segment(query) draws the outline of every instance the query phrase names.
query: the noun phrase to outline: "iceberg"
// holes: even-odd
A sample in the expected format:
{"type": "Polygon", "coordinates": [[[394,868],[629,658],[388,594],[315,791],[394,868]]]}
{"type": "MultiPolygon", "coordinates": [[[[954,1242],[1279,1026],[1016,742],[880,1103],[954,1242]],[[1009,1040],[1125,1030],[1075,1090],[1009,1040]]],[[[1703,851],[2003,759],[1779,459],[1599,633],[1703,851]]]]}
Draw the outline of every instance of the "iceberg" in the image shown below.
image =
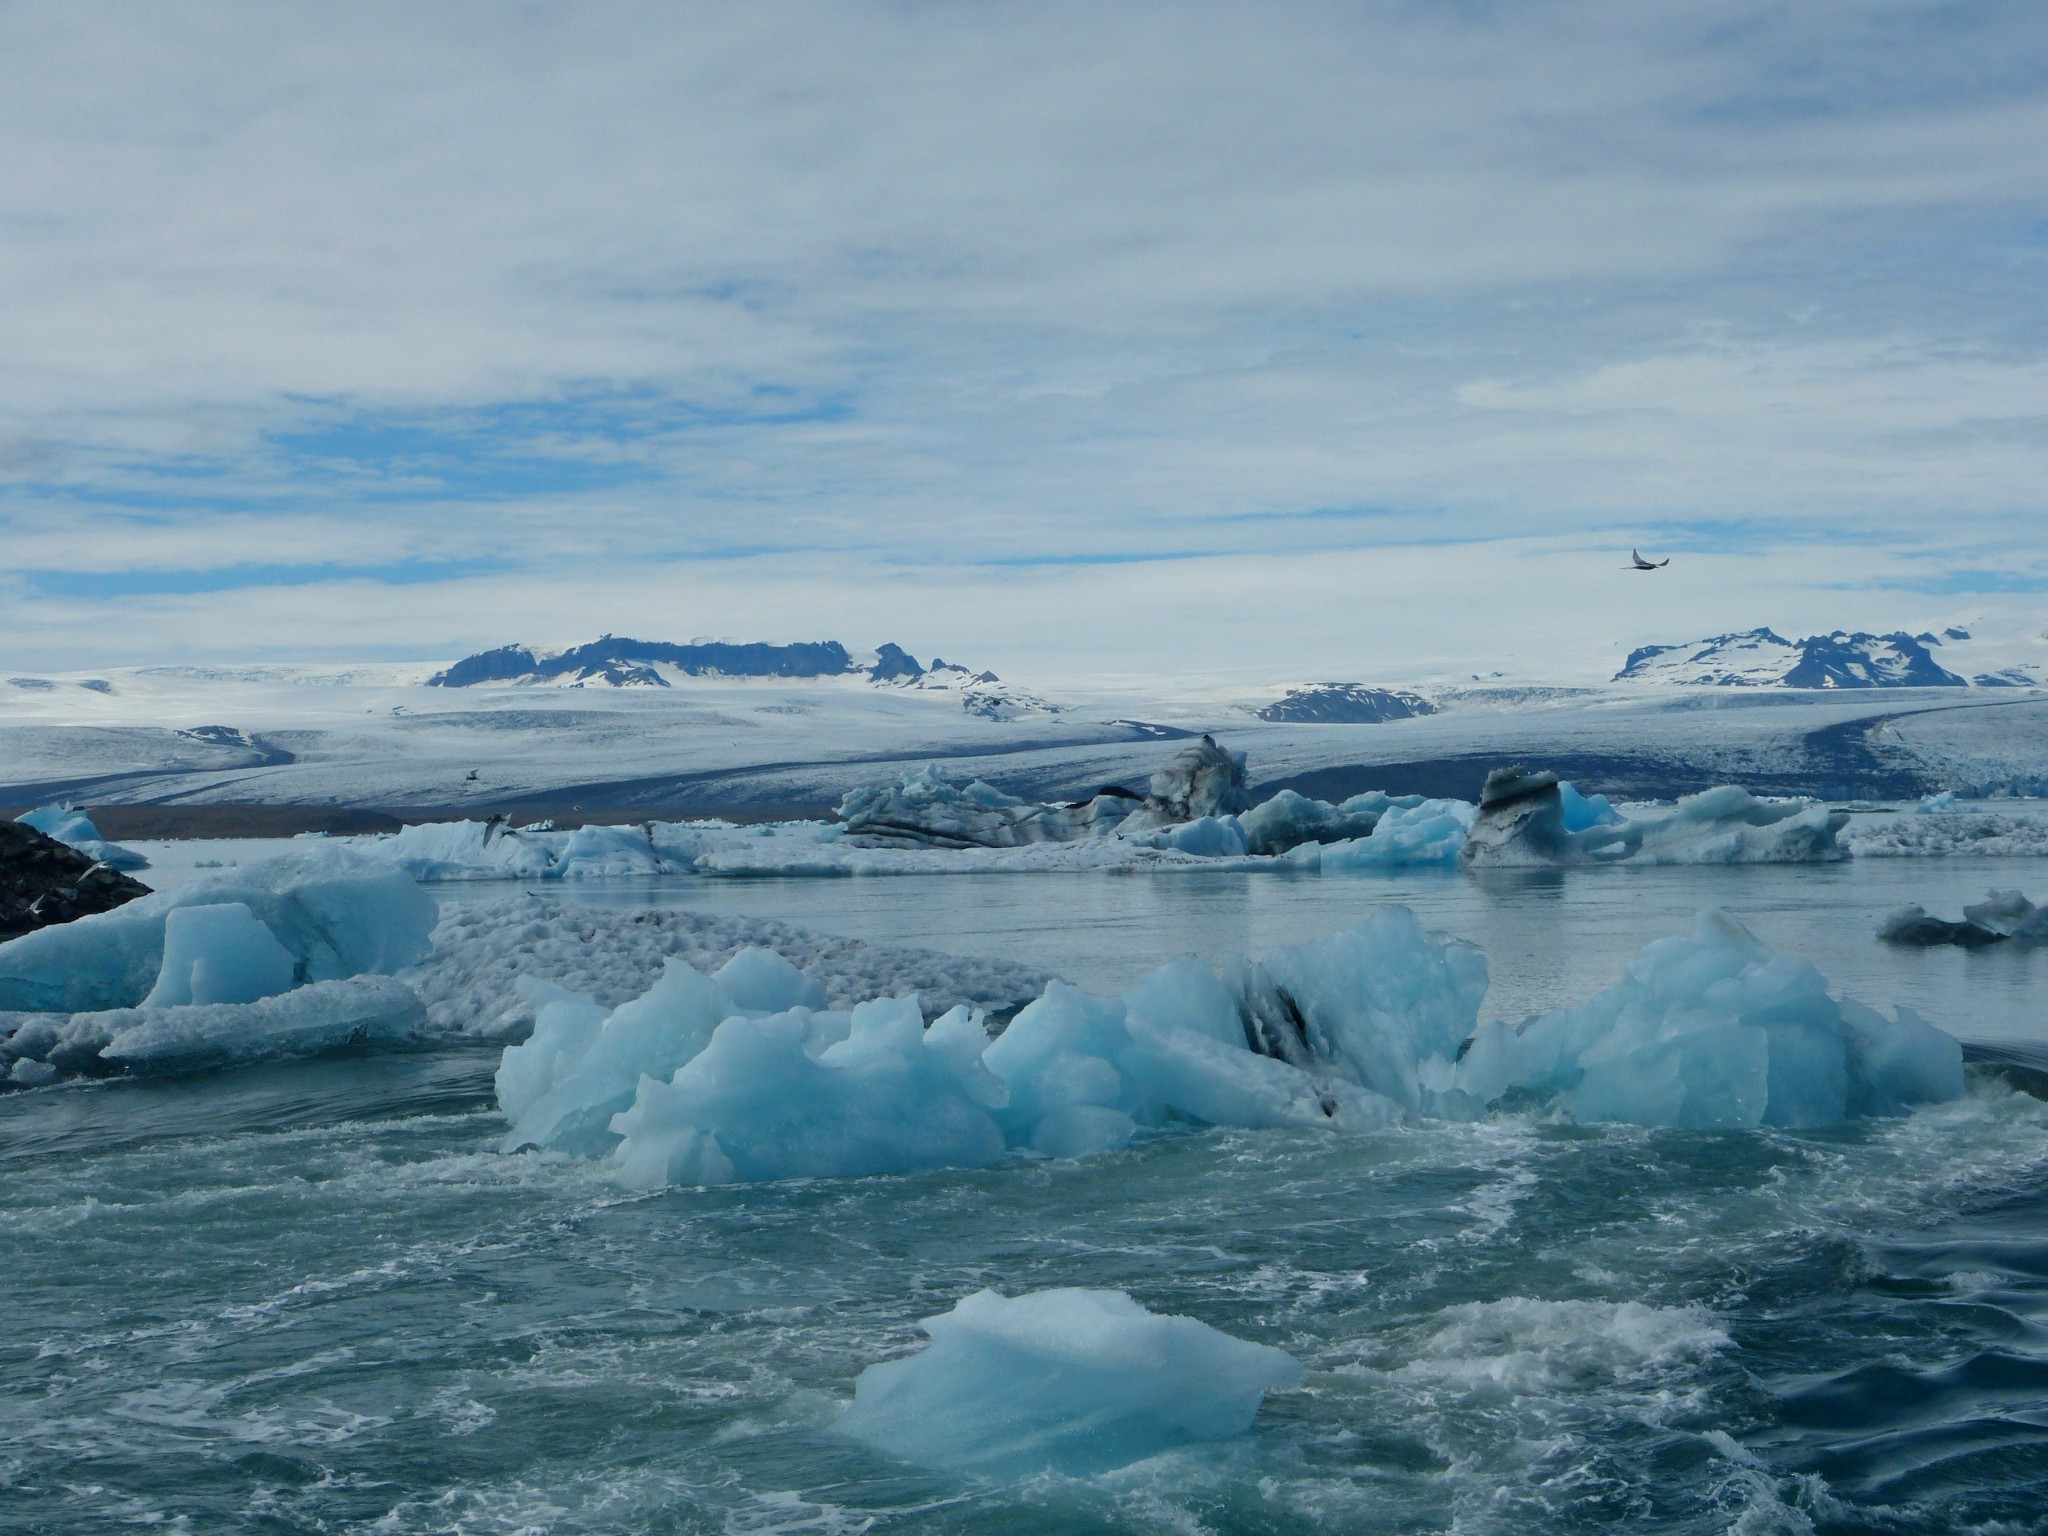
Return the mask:
{"type": "Polygon", "coordinates": [[[1421,804],[1421,796],[1391,797],[1375,791],[1355,796],[1337,805],[1307,797],[1292,789],[1282,789],[1236,818],[1243,832],[1247,852],[1260,856],[1280,855],[1308,843],[1331,844],[1369,837],[1387,811],[1421,804]]]}
{"type": "Polygon", "coordinates": [[[1005,1153],[1005,1139],[991,1112],[1005,1102],[1005,1089],[981,1063],[987,1037],[980,1015],[958,1008],[927,1026],[914,997],[868,1001],[841,1017],[798,1008],[761,1018],[733,1016],[718,1025],[703,1048],[666,1082],[641,1077],[632,1105],[610,1122],[621,1141],[615,1161],[620,1181],[637,1188],[826,1176],[859,1176],[994,1164],[1005,1153]]]}
{"type": "Polygon", "coordinates": [[[149,867],[149,860],[140,852],[106,840],[85,813],[64,803],[37,808],[17,818],[19,822],[75,849],[97,862],[119,871],[132,871],[149,867]]]}
{"type": "Polygon", "coordinates": [[[1478,810],[1468,802],[1451,799],[1417,799],[1411,804],[1393,804],[1381,814],[1368,837],[1322,846],[1318,862],[1323,873],[1348,873],[1395,868],[1457,865],[1478,810]]]}
{"type": "Polygon", "coordinates": [[[2027,943],[2048,941],[2048,908],[2037,907],[2018,890],[1992,890],[1984,901],[1965,907],[1960,922],[1934,917],[1917,904],[1891,911],[1881,924],[1877,935],[1886,942],[1917,947],[1948,945],[1970,948],[2011,940],[2027,943]]]}
{"type": "Polygon", "coordinates": [[[165,915],[163,959],[157,981],[141,1005],[148,1008],[195,1004],[241,1004],[289,991],[294,982],[295,958],[244,903],[231,902],[174,908],[165,915]]]}
{"type": "Polygon", "coordinates": [[[865,1368],[856,1382],[854,1401],[835,1424],[836,1431],[902,1459],[987,1475],[1014,1476],[1049,1471],[1089,1476],[1187,1445],[1221,1440],[1248,1432],[1267,1393],[1299,1385],[1303,1367],[1283,1350],[1235,1338],[1190,1317],[1154,1314],[1122,1291],[1060,1288],[1009,1298],[985,1289],[918,1325],[932,1342],[920,1353],[865,1368]]]}
{"type": "Polygon", "coordinates": [[[1959,1043],[1903,1008],[1891,1019],[1851,999],[1836,999],[1811,964],[1775,954],[1733,920],[1709,912],[1690,936],[1653,943],[1607,993],[1519,1025],[1478,1022],[1489,972],[1473,946],[1426,933],[1410,910],[1395,907],[1335,935],[1212,966],[1190,956],[1165,966],[1120,997],[1100,997],[1054,980],[992,1039],[979,1011],[959,1006],[927,1026],[914,995],[872,999],[844,1012],[821,1009],[800,972],[744,950],[713,977],[672,959],[654,988],[613,1010],[549,984],[526,982],[539,1014],[531,1039],[505,1052],[496,1083],[509,1152],[528,1145],[611,1159],[615,1176],[634,1187],[986,1167],[1008,1154],[1077,1158],[1127,1147],[1141,1132],[1191,1124],[1371,1131],[1422,1118],[1472,1118],[1511,1102],[1561,1119],[1707,1128],[1820,1125],[1957,1097],[1963,1090],[1959,1043]]]}
{"type": "Polygon", "coordinates": [[[0,1078],[17,1086],[41,1086],[73,1075],[160,1074],[206,1070],[263,1060],[316,1054],[355,1045],[390,1046],[415,1042],[425,1033],[425,1014],[418,998],[407,985],[386,977],[360,977],[317,983],[247,1003],[182,1003],[65,1014],[32,1015],[0,1043],[0,1078]]]}
{"type": "MultiPolygon", "coordinates": [[[[338,849],[327,848],[240,867],[178,889],[150,894],[108,911],[0,943],[0,1010],[76,1013],[137,1006],[157,988],[165,969],[170,914],[185,908],[241,905],[291,957],[293,985],[403,969],[426,955],[436,915],[435,904],[408,875],[391,866],[338,849]]],[[[212,918],[189,930],[187,981],[205,952],[206,933],[228,945],[216,963],[222,973],[255,964],[247,929],[212,918]]]]}
{"type": "Polygon", "coordinates": [[[1513,1091],[1545,1100],[1555,1112],[1581,1122],[1609,1121],[1697,1128],[1822,1125],[1958,1098],[1964,1092],[1961,1044],[1902,1006],[1892,1019],[1852,999],[1835,999],[1811,963],[1776,954],[1732,918],[1711,912],[1701,915],[1691,936],[1659,940],[1631,962],[1621,982],[1586,1003],[1514,1025],[1490,1022],[1475,1034],[1456,1070],[1452,1085],[1478,1103],[1495,1103],[1513,1091]]]}
{"type": "Polygon", "coordinates": [[[1125,824],[1127,831],[1143,831],[1212,817],[1231,816],[1251,808],[1246,780],[1247,754],[1220,747],[1211,735],[1206,734],[1182,750],[1151,777],[1148,797],[1132,813],[1125,824]]]}
{"type": "Polygon", "coordinates": [[[1489,772],[1474,821],[1458,857],[1464,867],[1544,867],[1627,861],[1643,864],[1713,864],[1834,861],[1850,856],[1837,837],[1848,822],[1847,814],[1807,800],[1766,801],[1736,786],[1722,785],[1679,800],[1671,813],[1624,818],[1602,797],[1581,797],[1553,773],[1515,766],[1489,772]]]}
{"type": "Polygon", "coordinates": [[[1102,834],[1120,824],[1138,802],[1124,790],[1106,789],[1090,800],[1062,805],[1028,803],[978,780],[962,787],[928,764],[895,784],[856,789],[845,796],[837,811],[849,843],[866,848],[1011,848],[1046,842],[1067,842],[1102,834]]]}
{"type": "Polygon", "coordinates": [[[1633,862],[1656,864],[1719,864],[1841,861],[1850,855],[1837,839],[1848,820],[1847,813],[1808,800],[1766,801],[1736,786],[1721,786],[1679,799],[1671,814],[1627,822],[1623,830],[1632,834],[1640,827],[1639,850],[1629,856],[1633,862]]]}
{"type": "Polygon", "coordinates": [[[1120,998],[1099,998],[1054,981],[992,1040],[978,1011],[957,1007],[927,1027],[914,997],[876,998],[844,1013],[818,1009],[801,973],[757,951],[742,951],[713,977],[673,959],[651,990],[612,1010],[545,982],[524,984],[537,1009],[532,1036],[505,1051],[495,1086],[510,1125],[503,1150],[535,1147],[610,1158],[620,1179],[639,1187],[987,1165],[1009,1152],[1076,1157],[1126,1146],[1141,1129],[1181,1124],[1382,1128],[1424,1102],[1415,1074],[1448,1075],[1485,991],[1485,961],[1467,944],[1426,936],[1411,912],[1397,908],[1344,933],[1215,971],[1193,958],[1171,963],[1120,998]]]}
{"type": "Polygon", "coordinates": [[[587,825],[566,833],[549,827],[515,828],[501,817],[488,820],[408,825],[395,834],[363,844],[362,852],[400,867],[418,881],[442,881],[481,879],[546,880],[668,875],[686,872],[703,849],[700,838],[682,824],[587,825]]]}

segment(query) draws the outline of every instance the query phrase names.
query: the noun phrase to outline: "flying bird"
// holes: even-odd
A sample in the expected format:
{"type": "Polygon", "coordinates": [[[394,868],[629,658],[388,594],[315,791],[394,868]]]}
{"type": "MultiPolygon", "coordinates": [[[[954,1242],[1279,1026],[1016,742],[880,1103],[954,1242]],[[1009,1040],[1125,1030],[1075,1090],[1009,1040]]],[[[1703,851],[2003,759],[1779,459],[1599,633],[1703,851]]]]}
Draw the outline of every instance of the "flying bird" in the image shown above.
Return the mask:
{"type": "Polygon", "coordinates": [[[1668,556],[1664,561],[1654,562],[1646,561],[1637,550],[1631,548],[1632,568],[1639,571],[1644,571],[1660,569],[1670,564],[1668,556]]]}

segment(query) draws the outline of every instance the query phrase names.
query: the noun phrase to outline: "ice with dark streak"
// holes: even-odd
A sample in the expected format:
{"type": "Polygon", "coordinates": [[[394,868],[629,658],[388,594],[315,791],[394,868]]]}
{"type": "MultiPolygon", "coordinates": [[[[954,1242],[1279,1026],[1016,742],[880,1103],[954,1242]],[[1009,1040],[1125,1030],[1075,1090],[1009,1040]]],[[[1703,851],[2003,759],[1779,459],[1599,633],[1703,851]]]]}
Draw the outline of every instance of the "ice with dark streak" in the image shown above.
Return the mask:
{"type": "Polygon", "coordinates": [[[1099,997],[1056,981],[991,1041],[978,1013],[961,1007],[926,1028],[914,998],[876,998],[849,1011],[822,1010],[800,993],[801,974],[743,954],[728,966],[762,973],[744,1005],[725,983],[676,961],[648,994],[611,1011],[555,988],[544,1000],[532,1038],[504,1053],[499,1102],[513,1122],[505,1147],[540,1146],[608,1158],[620,1180],[636,1188],[986,1166],[1016,1154],[1071,1158],[1116,1151],[1144,1132],[1189,1124],[1370,1130],[1417,1118],[1472,1118],[1518,1102],[1552,1118],[1705,1127],[1827,1124],[1958,1097],[1963,1086],[1959,1043],[1902,1008],[1894,1018],[1831,992],[1811,963],[1775,954],[1732,919],[1707,913],[1690,936],[1651,944],[1608,992],[1517,1026],[1478,1020],[1489,977],[1484,957],[1468,944],[1427,934],[1410,911],[1379,911],[1349,931],[1213,967],[1193,957],[1169,964],[1121,997],[1099,997]]]}

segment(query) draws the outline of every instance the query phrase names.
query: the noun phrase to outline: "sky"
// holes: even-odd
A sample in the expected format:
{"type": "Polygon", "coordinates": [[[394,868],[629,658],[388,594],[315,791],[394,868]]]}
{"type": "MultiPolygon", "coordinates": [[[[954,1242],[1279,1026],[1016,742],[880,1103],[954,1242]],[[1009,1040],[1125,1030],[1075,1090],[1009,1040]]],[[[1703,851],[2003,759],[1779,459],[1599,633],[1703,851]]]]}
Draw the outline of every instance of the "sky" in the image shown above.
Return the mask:
{"type": "Polygon", "coordinates": [[[1604,676],[1630,647],[1768,624],[1785,634],[1967,622],[2038,634],[2048,615],[2048,6],[2016,2],[1563,0],[1217,4],[222,4],[151,6],[0,4],[0,669],[58,671],[180,661],[444,658],[511,641],[560,646],[595,637],[888,640],[1028,679],[1147,675],[1398,680],[1457,669],[1604,676]],[[1625,571],[1631,546],[1673,563],[1652,578],[1625,571]]]}

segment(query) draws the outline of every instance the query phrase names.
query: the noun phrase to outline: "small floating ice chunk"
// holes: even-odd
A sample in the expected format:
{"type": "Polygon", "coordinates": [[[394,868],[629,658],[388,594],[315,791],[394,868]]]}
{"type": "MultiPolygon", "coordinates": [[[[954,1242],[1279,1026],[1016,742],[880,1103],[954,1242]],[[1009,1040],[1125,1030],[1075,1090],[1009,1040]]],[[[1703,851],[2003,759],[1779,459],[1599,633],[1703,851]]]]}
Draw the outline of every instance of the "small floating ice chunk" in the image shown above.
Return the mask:
{"type": "Polygon", "coordinates": [[[141,1003],[145,1009],[196,1004],[241,1004],[289,991],[294,981],[294,958],[245,904],[237,902],[175,908],[165,915],[164,957],[156,984],[141,1003]]]}
{"type": "Polygon", "coordinates": [[[840,1432],[902,1459],[996,1476],[1017,1476],[1049,1470],[1080,1477],[1103,1472],[1189,1444],[1222,1440],[1248,1431],[1267,1392],[1299,1385],[1303,1367],[1283,1350],[1235,1338],[1190,1317],[1154,1314],[1122,1291],[1060,1288],[1009,1298],[985,1289],[919,1325],[933,1342],[919,1354],[867,1367],[856,1382],[854,1401],[834,1426],[840,1432]]]}
{"type": "Polygon", "coordinates": [[[1958,809],[1958,798],[1954,791],[1946,790],[1936,794],[1931,794],[1922,797],[1916,809],[1916,814],[1929,815],[1955,813],[1958,809]]]}

